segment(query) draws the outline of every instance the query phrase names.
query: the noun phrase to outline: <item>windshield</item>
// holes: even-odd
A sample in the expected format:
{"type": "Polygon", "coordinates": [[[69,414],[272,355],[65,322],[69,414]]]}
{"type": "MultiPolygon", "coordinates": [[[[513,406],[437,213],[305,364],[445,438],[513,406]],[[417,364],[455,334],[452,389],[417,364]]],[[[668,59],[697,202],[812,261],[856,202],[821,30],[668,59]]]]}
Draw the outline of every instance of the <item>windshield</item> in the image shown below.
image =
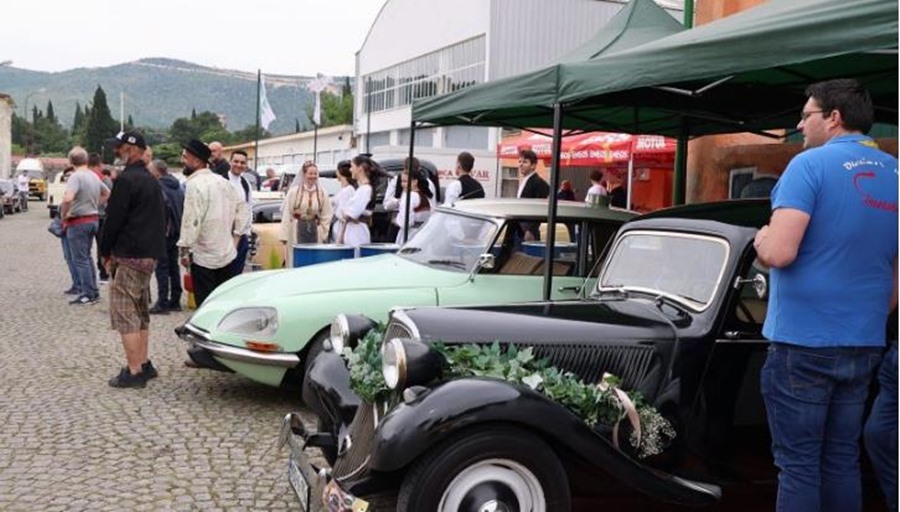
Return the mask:
{"type": "Polygon", "coordinates": [[[481,254],[487,252],[489,247],[497,232],[498,225],[487,219],[439,211],[432,214],[428,222],[397,252],[400,256],[411,261],[450,270],[467,273],[473,270],[481,254]]]}
{"type": "Polygon", "coordinates": [[[636,231],[625,234],[618,240],[604,268],[598,284],[598,290],[614,288],[643,291],[672,297],[695,309],[701,310],[708,306],[714,295],[723,274],[728,255],[728,245],[724,240],[707,236],[679,233],[636,231]]]}

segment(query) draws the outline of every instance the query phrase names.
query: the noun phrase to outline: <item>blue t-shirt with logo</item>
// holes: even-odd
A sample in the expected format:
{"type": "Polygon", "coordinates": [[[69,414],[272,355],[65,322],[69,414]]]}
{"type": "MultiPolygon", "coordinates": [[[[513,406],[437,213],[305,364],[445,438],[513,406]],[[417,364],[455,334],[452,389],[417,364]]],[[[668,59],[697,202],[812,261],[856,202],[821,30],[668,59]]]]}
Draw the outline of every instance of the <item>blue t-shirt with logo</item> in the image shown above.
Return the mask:
{"type": "Polygon", "coordinates": [[[883,346],[890,297],[893,285],[893,263],[898,253],[898,188],[897,159],[879,150],[870,138],[860,135],[846,135],[833,138],[823,146],[807,150],[793,158],[772,192],[772,209],[789,208],[806,212],[810,219],[795,261],[781,269],[771,269],[769,307],[762,334],[769,340],[810,347],[883,346]]]}

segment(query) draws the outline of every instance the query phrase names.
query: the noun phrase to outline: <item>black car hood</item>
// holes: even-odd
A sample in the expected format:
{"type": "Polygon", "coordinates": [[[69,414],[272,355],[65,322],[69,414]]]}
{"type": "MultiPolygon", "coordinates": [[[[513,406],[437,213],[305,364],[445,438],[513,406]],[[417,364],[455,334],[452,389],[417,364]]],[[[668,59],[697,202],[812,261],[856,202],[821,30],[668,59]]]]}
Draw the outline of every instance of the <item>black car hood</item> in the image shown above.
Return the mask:
{"type": "Polygon", "coordinates": [[[602,340],[608,342],[620,342],[676,339],[674,327],[650,301],[630,299],[598,301],[592,300],[461,308],[421,308],[402,312],[413,321],[423,341],[453,343],[501,341],[519,343],[537,342],[586,343],[602,340]]]}

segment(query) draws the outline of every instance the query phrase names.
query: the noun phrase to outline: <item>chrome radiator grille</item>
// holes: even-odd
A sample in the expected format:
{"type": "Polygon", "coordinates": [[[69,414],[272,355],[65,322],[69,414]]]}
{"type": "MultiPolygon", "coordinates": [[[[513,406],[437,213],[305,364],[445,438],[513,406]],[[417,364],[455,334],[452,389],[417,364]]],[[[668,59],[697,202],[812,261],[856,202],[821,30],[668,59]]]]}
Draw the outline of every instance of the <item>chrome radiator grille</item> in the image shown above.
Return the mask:
{"type": "MultiPolygon", "coordinates": [[[[373,440],[375,427],[374,404],[361,404],[356,413],[347,433],[350,440],[350,445],[343,454],[338,456],[333,469],[333,476],[339,480],[350,477],[360,472],[367,464],[371,449],[371,444],[373,440]]],[[[346,437],[339,440],[339,452],[346,447],[346,437]]]]}
{"type": "Polygon", "coordinates": [[[653,359],[653,347],[648,345],[622,344],[516,344],[517,350],[532,346],[536,359],[548,359],[551,365],[578,375],[585,382],[594,383],[599,382],[604,373],[610,373],[620,378],[624,389],[634,389],[641,381],[647,372],[653,359]]]}
{"type": "Polygon", "coordinates": [[[395,338],[412,338],[411,332],[404,326],[398,322],[393,321],[388,324],[383,340],[389,340],[395,338]]]}

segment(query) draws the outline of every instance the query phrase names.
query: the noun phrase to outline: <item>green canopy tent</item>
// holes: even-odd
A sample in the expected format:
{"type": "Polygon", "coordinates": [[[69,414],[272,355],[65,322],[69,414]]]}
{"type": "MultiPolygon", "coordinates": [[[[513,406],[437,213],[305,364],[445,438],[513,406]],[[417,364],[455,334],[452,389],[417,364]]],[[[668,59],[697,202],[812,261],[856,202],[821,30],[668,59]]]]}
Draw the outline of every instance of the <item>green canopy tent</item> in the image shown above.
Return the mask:
{"type": "Polygon", "coordinates": [[[486,126],[503,126],[525,128],[550,127],[553,105],[557,103],[562,72],[565,65],[591,61],[612,53],[625,51],[645,43],[663,38],[684,30],[684,26],[652,0],[631,0],[590,39],[561,58],[556,64],[527,73],[480,84],[415,103],[413,107],[413,120],[445,125],[460,124],[476,124],[486,126]],[[497,115],[478,116],[489,112],[497,115]]]}
{"type": "Polygon", "coordinates": [[[628,49],[619,47],[582,62],[567,61],[539,71],[467,88],[452,93],[413,103],[412,120],[440,125],[468,124],[486,126],[551,127],[555,105],[563,105],[566,115],[561,126],[566,129],[619,131],[679,136],[687,125],[691,135],[791,128],[797,124],[797,112],[805,101],[803,90],[810,83],[831,78],[852,76],[862,81],[874,96],[879,121],[897,123],[897,0],[772,0],[764,4],[708,24],[628,49]]]}
{"type": "MultiPolygon", "coordinates": [[[[492,82],[413,104],[413,124],[420,122],[443,125],[554,127],[552,187],[559,187],[558,157],[563,129],[615,131],[672,135],[685,140],[691,135],[753,131],[794,127],[805,99],[804,88],[812,82],[840,77],[855,77],[871,90],[876,107],[876,120],[897,124],[897,0],[772,0],[767,3],[708,24],[623,51],[609,52],[587,62],[561,63],[552,72],[538,71],[539,78],[555,81],[555,92],[534,89],[535,81],[527,81],[525,90],[517,90],[515,77],[504,80],[504,86],[491,88],[492,82]]],[[[555,198],[550,195],[548,245],[554,243],[555,198]]],[[[545,298],[549,298],[552,276],[545,275],[545,298]]]]}

